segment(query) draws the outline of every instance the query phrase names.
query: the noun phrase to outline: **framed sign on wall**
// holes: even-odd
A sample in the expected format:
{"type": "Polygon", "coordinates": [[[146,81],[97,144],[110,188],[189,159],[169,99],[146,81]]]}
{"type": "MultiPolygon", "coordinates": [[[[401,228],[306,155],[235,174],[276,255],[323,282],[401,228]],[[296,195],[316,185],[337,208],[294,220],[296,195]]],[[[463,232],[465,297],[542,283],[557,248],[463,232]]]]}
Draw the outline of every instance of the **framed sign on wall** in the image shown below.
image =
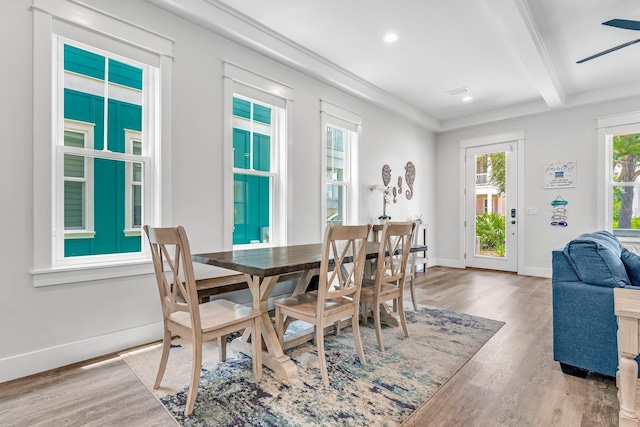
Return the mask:
{"type": "Polygon", "coordinates": [[[576,162],[560,162],[556,163],[545,164],[543,168],[543,177],[544,181],[543,186],[546,189],[552,189],[576,187],[576,177],[577,175],[576,162]]]}

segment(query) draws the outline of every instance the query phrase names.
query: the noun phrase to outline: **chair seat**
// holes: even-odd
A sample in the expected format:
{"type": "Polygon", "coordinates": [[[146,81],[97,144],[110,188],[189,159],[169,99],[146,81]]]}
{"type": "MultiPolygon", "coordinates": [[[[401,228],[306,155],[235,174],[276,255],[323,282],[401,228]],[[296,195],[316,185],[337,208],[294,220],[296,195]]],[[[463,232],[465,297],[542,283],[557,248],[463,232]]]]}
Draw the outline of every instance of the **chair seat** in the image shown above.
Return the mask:
{"type": "MultiPolygon", "coordinates": [[[[223,299],[219,299],[205,303],[199,305],[202,332],[205,333],[228,327],[244,320],[250,320],[260,315],[259,311],[255,309],[223,299]]],[[[187,328],[191,328],[191,320],[189,312],[174,312],[169,317],[170,321],[187,328]]]]}
{"type": "MultiPolygon", "coordinates": [[[[312,291],[300,295],[284,298],[274,301],[274,305],[279,306],[287,310],[296,312],[308,316],[315,316],[317,312],[318,295],[318,291],[312,291]]],[[[326,316],[329,317],[340,312],[353,310],[353,300],[343,297],[343,298],[327,300],[324,303],[324,311],[326,316]]]]}

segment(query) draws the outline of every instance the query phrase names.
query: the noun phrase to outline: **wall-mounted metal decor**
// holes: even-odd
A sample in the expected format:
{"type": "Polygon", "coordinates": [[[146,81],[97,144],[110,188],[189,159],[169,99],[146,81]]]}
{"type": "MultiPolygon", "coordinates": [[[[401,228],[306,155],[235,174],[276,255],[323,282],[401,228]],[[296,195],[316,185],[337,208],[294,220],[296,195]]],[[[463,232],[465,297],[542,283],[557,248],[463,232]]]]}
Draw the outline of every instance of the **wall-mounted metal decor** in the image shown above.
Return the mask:
{"type": "MultiPolygon", "coordinates": [[[[403,180],[402,176],[397,176],[397,186],[390,186],[392,175],[391,167],[386,163],[382,168],[382,175],[383,185],[371,185],[370,190],[372,191],[377,189],[383,193],[383,214],[378,217],[382,221],[390,219],[392,218],[386,215],[386,205],[392,202],[397,204],[398,197],[403,196],[403,180]]],[[[416,170],[414,164],[409,161],[405,166],[405,181],[408,188],[405,192],[405,196],[408,200],[412,198],[414,193],[413,186],[415,179],[416,170]]]]}
{"type": "Polygon", "coordinates": [[[413,196],[413,185],[415,181],[415,177],[416,171],[414,164],[410,161],[405,165],[405,180],[409,188],[406,192],[406,197],[409,201],[413,196]]]}

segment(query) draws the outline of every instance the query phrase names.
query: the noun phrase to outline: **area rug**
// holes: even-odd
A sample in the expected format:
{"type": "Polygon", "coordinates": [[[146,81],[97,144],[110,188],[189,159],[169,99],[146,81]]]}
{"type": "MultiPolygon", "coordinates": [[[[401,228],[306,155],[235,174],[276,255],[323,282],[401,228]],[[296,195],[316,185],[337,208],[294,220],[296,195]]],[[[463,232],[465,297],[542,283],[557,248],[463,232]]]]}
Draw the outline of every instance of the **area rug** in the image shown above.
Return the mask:
{"type": "Polygon", "coordinates": [[[378,349],[373,323],[360,326],[367,365],[359,364],[350,327],[343,329],[339,336],[328,335],[325,344],[330,387],[323,387],[315,348],[310,342],[286,351],[298,368],[299,380],[291,384],[273,376],[273,372],[264,367],[263,380],[256,381],[253,376],[251,359],[240,353],[229,352],[226,363],[219,363],[216,342],[208,342],[204,350],[202,375],[193,413],[188,418],[183,414],[187,395],[192,351],[189,343],[178,338],[173,341],[166,372],[159,390],[152,389],[162,348],[158,345],[121,355],[145,385],[159,400],[180,425],[189,426],[362,426],[397,426],[430,397],[474,355],[505,323],[446,310],[424,307],[418,311],[406,311],[410,338],[405,338],[400,327],[384,327],[383,334],[385,352],[381,353],[378,349]]]}

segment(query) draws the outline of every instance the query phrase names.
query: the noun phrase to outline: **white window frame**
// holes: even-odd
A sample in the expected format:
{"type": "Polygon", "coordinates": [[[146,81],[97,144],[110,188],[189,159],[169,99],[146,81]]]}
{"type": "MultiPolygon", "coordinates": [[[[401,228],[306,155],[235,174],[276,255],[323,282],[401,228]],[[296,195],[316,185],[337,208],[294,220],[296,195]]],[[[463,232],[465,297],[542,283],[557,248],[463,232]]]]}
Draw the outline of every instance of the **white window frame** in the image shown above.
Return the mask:
{"type": "MultiPolygon", "coordinates": [[[[597,217],[598,229],[601,229],[613,232],[613,220],[612,216],[613,204],[613,188],[616,184],[613,180],[613,135],[640,132],[640,111],[599,118],[597,120],[598,148],[598,182],[600,183],[597,196],[599,209],[597,217]]],[[[630,237],[620,237],[619,240],[624,243],[640,243],[640,238],[630,237]]]]}
{"type": "MultiPolygon", "coordinates": [[[[141,227],[135,227],[133,224],[133,206],[132,199],[134,186],[138,186],[142,187],[143,201],[145,196],[144,185],[144,177],[142,182],[133,181],[133,170],[134,162],[126,163],[125,172],[125,227],[124,234],[126,237],[141,236],[141,227]]],[[[150,159],[145,154],[145,146],[142,140],[142,133],[135,130],[125,129],[125,152],[140,158],[139,163],[143,163],[143,175],[145,171],[150,159]],[[140,142],[142,147],[142,152],[139,156],[133,153],[133,142],[140,142]]],[[[144,202],[143,204],[143,219],[144,217],[144,202]]]]}
{"type": "MultiPolygon", "coordinates": [[[[94,223],[94,187],[93,158],[84,156],[85,176],[82,181],[85,183],[84,196],[84,221],[85,227],[81,230],[69,230],[64,228],[64,203],[57,203],[57,207],[56,217],[63,223],[58,225],[58,229],[64,230],[64,239],[71,239],[93,238],[95,236],[94,223]]],[[[92,150],[94,146],[94,124],[68,119],[64,119],[64,127],[63,131],[70,131],[84,135],[84,148],[92,150]]],[[[59,141],[62,143],[62,155],[58,157],[57,170],[64,170],[64,154],[72,154],[68,147],[63,146],[63,141],[59,141]]],[[[65,176],[63,171],[58,182],[57,194],[64,194],[64,183],[71,180],[76,181],[78,179],[71,179],[65,176]]]]}
{"type": "Polygon", "coordinates": [[[321,220],[320,229],[324,230],[327,224],[326,217],[327,206],[326,191],[328,184],[343,186],[344,190],[344,212],[343,225],[359,224],[359,189],[358,151],[362,130],[362,119],[361,115],[345,108],[321,99],[320,111],[321,117],[321,170],[322,174],[321,185],[321,220]],[[327,163],[327,130],[328,126],[345,131],[344,150],[345,156],[343,181],[328,180],[326,175],[327,163]]]}
{"type": "Polygon", "coordinates": [[[287,172],[288,154],[292,143],[291,139],[293,88],[270,78],[225,61],[223,65],[223,117],[225,125],[223,131],[224,154],[222,163],[224,191],[223,228],[223,246],[226,251],[235,248],[269,247],[287,244],[287,219],[290,215],[290,207],[287,201],[287,195],[291,193],[292,183],[287,172]],[[247,174],[247,172],[261,176],[268,176],[272,178],[272,196],[270,209],[271,215],[270,222],[271,230],[269,242],[238,245],[233,245],[234,175],[233,130],[233,97],[246,99],[254,103],[263,104],[272,108],[271,138],[271,149],[272,163],[271,172],[254,171],[247,169],[237,169],[238,173],[247,174]],[[274,108],[280,109],[283,114],[275,114],[274,108]]]}
{"type": "MultiPolygon", "coordinates": [[[[33,23],[34,135],[33,142],[34,196],[33,267],[31,271],[34,287],[114,278],[153,272],[146,244],[140,253],[79,257],[60,259],[63,228],[55,199],[60,193],[54,174],[65,152],[92,157],[91,150],[70,147],[62,148],[55,142],[63,139],[63,123],[57,112],[62,110],[63,101],[57,92],[65,77],[58,63],[58,39],[63,38],[110,53],[111,58],[119,56],[151,66],[158,71],[147,76],[155,81],[145,82],[145,86],[154,88],[143,101],[143,109],[149,116],[143,118],[143,135],[151,142],[146,144],[149,148],[150,167],[145,169],[145,179],[150,187],[144,204],[150,208],[144,220],[153,225],[160,225],[162,221],[170,222],[171,195],[170,191],[171,167],[170,157],[171,147],[171,77],[173,40],[127,21],[71,0],[32,0],[33,23]],[[160,106],[160,92],[163,102],[160,106]]],[[[99,155],[122,161],[140,161],[139,157],[121,153],[112,153],[107,151],[99,155]]]]}

